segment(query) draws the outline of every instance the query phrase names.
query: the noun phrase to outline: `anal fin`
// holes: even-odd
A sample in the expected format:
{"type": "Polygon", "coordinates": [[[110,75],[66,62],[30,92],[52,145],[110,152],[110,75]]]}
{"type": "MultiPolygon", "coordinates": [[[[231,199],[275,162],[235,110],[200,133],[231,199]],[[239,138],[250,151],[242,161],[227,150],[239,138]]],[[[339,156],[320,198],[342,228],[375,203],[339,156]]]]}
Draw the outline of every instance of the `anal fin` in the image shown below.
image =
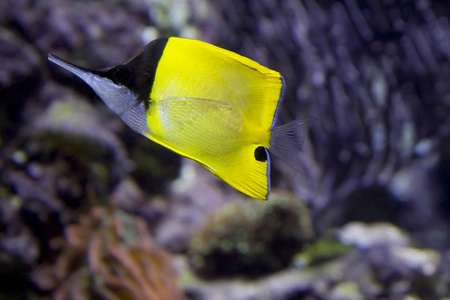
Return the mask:
{"type": "Polygon", "coordinates": [[[216,166],[209,166],[215,170],[208,169],[218,177],[229,184],[236,189],[245,194],[256,199],[267,200],[270,192],[270,160],[268,152],[265,147],[258,145],[248,145],[230,154],[230,156],[223,160],[223,164],[216,166]]]}

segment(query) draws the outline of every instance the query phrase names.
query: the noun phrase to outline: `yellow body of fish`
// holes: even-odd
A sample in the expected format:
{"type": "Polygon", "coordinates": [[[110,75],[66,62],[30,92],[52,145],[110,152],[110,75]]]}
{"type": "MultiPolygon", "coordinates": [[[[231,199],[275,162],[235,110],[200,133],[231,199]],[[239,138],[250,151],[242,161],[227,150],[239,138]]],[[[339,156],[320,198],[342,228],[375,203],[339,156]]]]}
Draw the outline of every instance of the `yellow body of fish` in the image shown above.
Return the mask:
{"type": "Polygon", "coordinates": [[[151,139],[182,155],[199,162],[217,176],[237,189],[254,198],[265,199],[268,193],[268,161],[258,161],[255,157],[255,151],[260,145],[269,148],[271,130],[282,89],[282,82],[280,74],[235,53],[198,41],[170,38],[159,62],[150,98],[147,120],[150,131],[146,135],[151,139]]]}
{"type": "MultiPolygon", "coordinates": [[[[80,77],[93,88],[106,104],[122,118],[130,127],[154,141],[182,155],[198,162],[218,177],[240,191],[254,198],[266,199],[270,191],[270,161],[267,150],[271,147],[273,128],[282,98],[283,79],[280,73],[267,68],[250,59],[201,41],[173,37],[156,40],[148,45],[141,53],[128,62],[109,69],[94,71],[78,67],[51,55],[49,59],[80,77]]],[[[292,126],[279,132],[277,140],[289,144],[295,130],[292,126]],[[287,130],[291,132],[284,137],[282,132],[287,130]]],[[[285,152],[289,147],[282,146],[280,153],[285,152]]]]}

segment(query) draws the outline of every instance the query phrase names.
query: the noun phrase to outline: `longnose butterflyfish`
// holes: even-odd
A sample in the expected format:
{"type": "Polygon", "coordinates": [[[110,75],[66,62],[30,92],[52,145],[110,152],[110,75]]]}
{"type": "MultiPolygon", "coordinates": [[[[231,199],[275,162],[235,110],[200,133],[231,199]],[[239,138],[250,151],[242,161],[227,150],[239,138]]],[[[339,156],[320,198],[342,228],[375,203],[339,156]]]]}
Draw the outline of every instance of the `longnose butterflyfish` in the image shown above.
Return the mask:
{"type": "Polygon", "coordinates": [[[219,178],[244,194],[257,199],[267,199],[270,192],[270,153],[290,164],[294,163],[309,126],[309,118],[293,121],[281,126],[274,127],[282,103],[284,87],[284,80],[281,74],[245,57],[202,41],[174,37],[157,39],[151,42],[137,55],[127,62],[102,70],[92,70],[74,65],[49,53],[49,60],[76,75],[89,85],[111,110],[117,114],[129,127],[153,141],[181,155],[197,162],[219,178]]]}

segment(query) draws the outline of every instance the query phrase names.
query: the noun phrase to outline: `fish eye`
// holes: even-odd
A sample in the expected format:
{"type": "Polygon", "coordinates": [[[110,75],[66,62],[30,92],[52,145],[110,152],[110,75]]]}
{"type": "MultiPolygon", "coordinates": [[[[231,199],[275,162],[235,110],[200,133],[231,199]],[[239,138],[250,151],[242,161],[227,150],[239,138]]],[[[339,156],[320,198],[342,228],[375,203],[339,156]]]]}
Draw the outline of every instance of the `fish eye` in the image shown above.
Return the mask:
{"type": "Polygon", "coordinates": [[[254,156],[257,161],[263,162],[267,161],[267,154],[266,149],[262,146],[260,146],[256,148],[254,152],[254,156]]]}
{"type": "Polygon", "coordinates": [[[112,74],[111,78],[115,84],[119,84],[123,85],[127,83],[130,80],[131,74],[130,70],[125,66],[117,66],[112,69],[112,74]]]}

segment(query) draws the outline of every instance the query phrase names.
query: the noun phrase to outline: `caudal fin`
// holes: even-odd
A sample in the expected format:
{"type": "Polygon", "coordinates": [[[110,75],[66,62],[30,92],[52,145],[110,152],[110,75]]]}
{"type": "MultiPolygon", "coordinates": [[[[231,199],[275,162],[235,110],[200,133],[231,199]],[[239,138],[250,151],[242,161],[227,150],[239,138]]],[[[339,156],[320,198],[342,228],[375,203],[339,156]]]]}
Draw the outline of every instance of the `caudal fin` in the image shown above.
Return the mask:
{"type": "Polygon", "coordinates": [[[298,171],[303,173],[300,153],[308,131],[317,119],[312,117],[308,117],[306,118],[298,119],[272,129],[269,151],[276,157],[280,159],[290,167],[298,171]]]}

